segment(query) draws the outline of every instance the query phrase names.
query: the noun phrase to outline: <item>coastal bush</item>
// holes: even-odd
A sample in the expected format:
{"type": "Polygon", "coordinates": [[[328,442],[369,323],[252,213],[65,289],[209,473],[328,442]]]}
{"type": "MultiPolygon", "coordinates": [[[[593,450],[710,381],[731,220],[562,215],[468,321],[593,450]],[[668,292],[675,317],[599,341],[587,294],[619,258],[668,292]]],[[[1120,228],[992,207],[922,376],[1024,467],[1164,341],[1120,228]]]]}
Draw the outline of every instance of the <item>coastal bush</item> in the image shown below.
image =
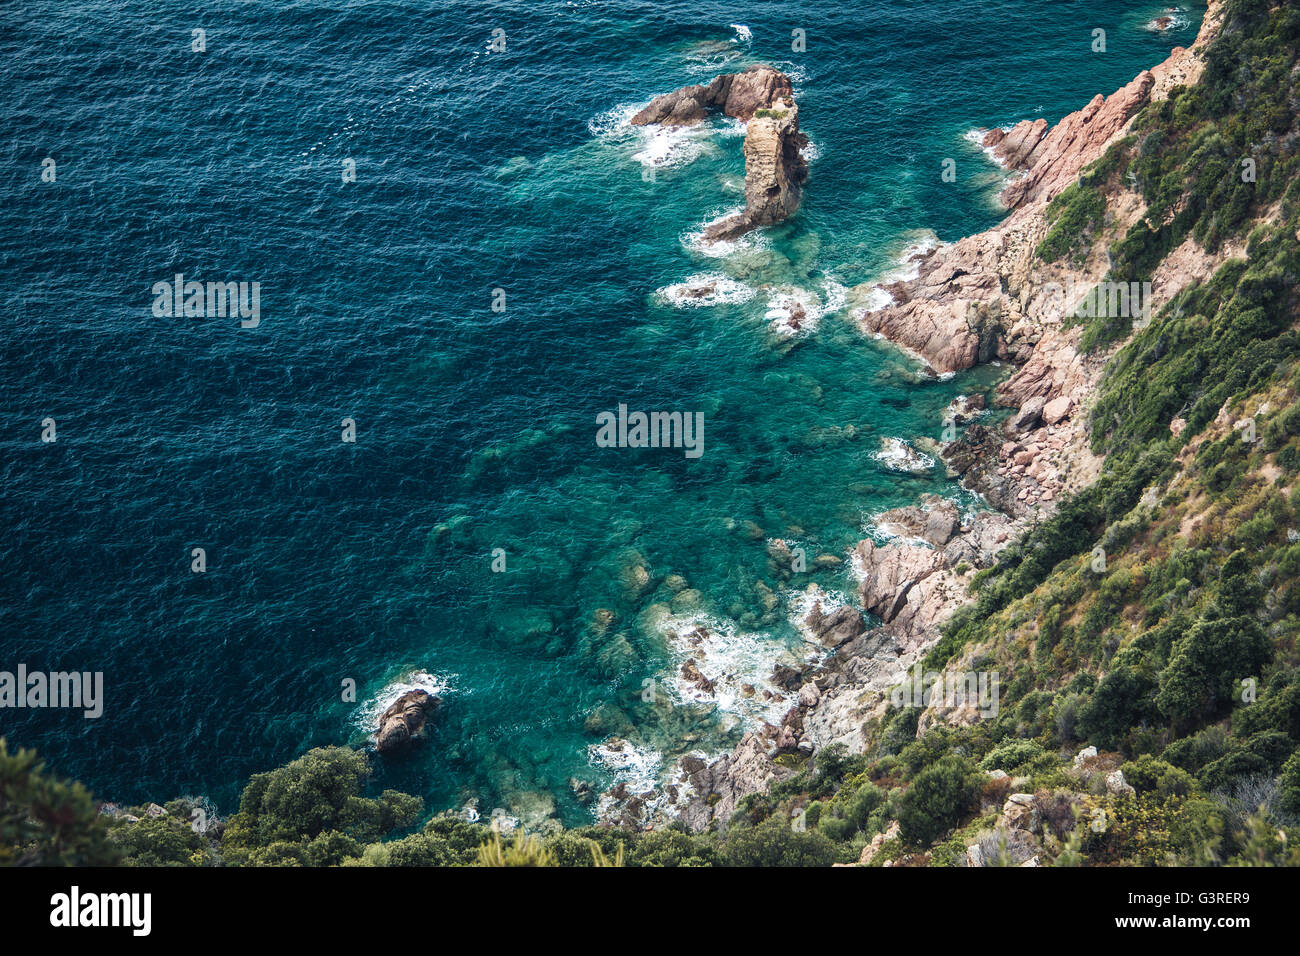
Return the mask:
{"type": "Polygon", "coordinates": [[[952,752],[957,745],[958,733],[955,729],[940,723],[903,748],[898,755],[900,762],[908,776],[914,776],[925,768],[932,765],[940,758],[952,752]]]}
{"type": "Polygon", "coordinates": [[[1275,672],[1261,689],[1257,700],[1249,706],[1236,709],[1233,714],[1233,732],[1236,737],[1246,738],[1257,732],[1271,729],[1283,732],[1293,740],[1300,741],[1300,671],[1293,668],[1283,668],[1275,672]]]}
{"type": "Polygon", "coordinates": [[[1281,769],[1279,784],[1279,806],[1283,811],[1300,819],[1300,750],[1288,757],[1281,769]]]}
{"type": "Polygon", "coordinates": [[[359,842],[351,837],[337,831],[327,831],[309,842],[305,848],[305,864],[314,867],[337,866],[342,865],[345,860],[358,857],[362,854],[364,848],[359,842]]]}
{"type": "Polygon", "coordinates": [[[1086,253],[1084,242],[1100,225],[1105,218],[1106,200],[1101,191],[1094,186],[1074,182],[1052,200],[1047,209],[1047,217],[1052,226],[1036,250],[1039,258],[1049,263],[1068,256],[1077,263],[1086,253]]]}
{"type": "Polygon", "coordinates": [[[1162,759],[1193,774],[1198,773],[1205,766],[1223,756],[1230,746],[1229,736],[1222,726],[1212,725],[1195,734],[1175,740],[1169,744],[1161,755],[1162,759]]]}
{"type": "Polygon", "coordinates": [[[115,820],[110,831],[112,839],[120,849],[125,863],[130,866],[187,866],[202,862],[207,844],[194,830],[186,817],[164,816],[142,816],[136,821],[115,820]]]}
{"type": "Polygon", "coordinates": [[[710,837],[692,835],[673,829],[651,831],[642,835],[631,848],[626,865],[640,867],[703,867],[718,865],[718,854],[716,844],[710,837]]]}
{"type": "Polygon", "coordinates": [[[1101,813],[1091,818],[1097,824],[1077,828],[1084,833],[1083,848],[1091,862],[1110,863],[1127,860],[1142,866],[1168,865],[1174,862],[1180,846],[1170,830],[1176,830],[1185,802],[1178,798],[1148,794],[1126,795],[1103,797],[1098,807],[1101,813]]]}
{"type": "Polygon", "coordinates": [[[1300,866],[1300,829],[1294,828],[1280,829],[1265,813],[1257,812],[1248,818],[1240,843],[1241,849],[1227,861],[1226,866],[1282,866],[1293,867],[1300,866]]]}
{"type": "Polygon", "coordinates": [[[279,769],[253,775],[241,795],[240,810],[229,819],[222,842],[223,848],[236,851],[270,847],[277,843],[298,844],[328,831],[338,831],[360,842],[371,842],[396,829],[409,827],[423,810],[423,799],[387,789],[377,800],[359,795],[369,772],[365,755],[344,747],[317,748],[279,769]]]}
{"type": "Polygon", "coordinates": [[[478,848],[483,840],[485,829],[483,824],[469,823],[453,812],[449,811],[434,815],[423,827],[421,833],[435,848],[435,852],[446,857],[450,865],[470,865],[477,860],[478,848]]]}
{"type": "Polygon", "coordinates": [[[761,823],[748,826],[732,826],[722,847],[720,862],[725,866],[798,867],[802,866],[827,867],[835,860],[835,846],[827,836],[816,830],[797,831],[775,817],[761,823]]]}
{"type": "Polygon", "coordinates": [[[907,707],[889,711],[887,722],[880,735],[878,749],[881,754],[888,755],[897,754],[910,743],[915,740],[919,719],[923,709],[919,707],[907,707]]]}
{"type": "Polygon", "coordinates": [[[850,839],[866,828],[872,813],[885,803],[886,795],[880,788],[865,778],[865,773],[843,785],[832,801],[824,806],[819,805],[815,821],[813,813],[809,812],[806,821],[809,826],[816,826],[832,840],[839,843],[850,839]]]}
{"type": "Polygon", "coordinates": [[[108,866],[118,863],[122,855],[109,838],[105,820],[98,813],[90,793],[81,784],[60,779],[48,773],[34,751],[22,748],[11,752],[4,738],[0,736],[0,866],[108,866]]]}
{"type": "Polygon", "coordinates": [[[1186,727],[1213,719],[1230,707],[1238,681],[1259,674],[1269,656],[1268,640],[1258,623],[1246,616],[1200,620],[1192,626],[1173,646],[1169,665],[1161,672],[1155,702],[1160,711],[1177,726],[1186,727]]]}
{"type": "Polygon", "coordinates": [[[1295,751],[1295,742],[1279,731],[1261,731],[1238,743],[1223,756],[1205,766],[1198,775],[1202,788],[1207,791],[1222,791],[1231,788],[1234,783],[1249,778],[1272,778],[1281,768],[1285,761],[1295,751]]]}
{"type": "Polygon", "coordinates": [[[1193,777],[1185,771],[1149,754],[1144,754],[1135,761],[1128,761],[1120,767],[1126,781],[1139,793],[1154,793],[1160,797],[1187,797],[1192,793],[1196,785],[1193,777]]]}
{"type": "Polygon", "coordinates": [[[1096,689],[1079,711],[1077,725],[1079,733],[1092,744],[1100,749],[1111,750],[1118,749],[1132,727],[1152,718],[1155,714],[1154,699],[1157,684],[1149,676],[1122,665],[1114,668],[1102,678],[1096,689]]]}
{"type": "Polygon", "coordinates": [[[900,836],[907,842],[917,846],[926,845],[951,828],[972,809],[980,788],[981,776],[969,759],[950,755],[940,759],[920,772],[903,795],[899,814],[900,836]]]}
{"type": "Polygon", "coordinates": [[[1009,773],[1037,762],[1046,755],[1040,744],[1032,740],[1014,740],[993,749],[979,763],[980,768],[987,771],[1000,769],[1009,773]]]}
{"type": "Polygon", "coordinates": [[[384,844],[388,855],[383,865],[395,867],[446,866],[454,865],[458,862],[443,843],[418,832],[384,844]]]}

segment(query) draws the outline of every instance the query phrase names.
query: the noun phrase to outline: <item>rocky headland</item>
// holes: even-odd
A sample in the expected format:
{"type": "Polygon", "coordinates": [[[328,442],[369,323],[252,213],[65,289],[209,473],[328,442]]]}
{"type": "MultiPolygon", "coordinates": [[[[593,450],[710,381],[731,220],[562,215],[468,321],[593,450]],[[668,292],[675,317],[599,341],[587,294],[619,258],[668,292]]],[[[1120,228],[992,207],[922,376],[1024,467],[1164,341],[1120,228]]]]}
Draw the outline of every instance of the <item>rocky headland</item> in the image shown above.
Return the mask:
{"type": "Polygon", "coordinates": [[[716,111],[746,123],[744,144],[746,204],[743,211],[708,225],[703,234],[708,241],[732,239],[758,227],[777,223],[792,216],[798,209],[808,168],[802,153],[808,138],[800,132],[798,113],[789,76],[772,67],[759,64],[740,73],[719,75],[706,85],[691,85],[657,97],[631,118],[632,125],[693,126],[703,122],[716,111]]]}
{"type": "MultiPolygon", "coordinates": [[[[794,773],[784,755],[799,759],[837,742],[858,753],[867,746],[863,727],[886,712],[890,693],[940,638],[940,626],[966,601],[970,575],[995,563],[1000,552],[1053,510],[1061,499],[1093,482],[1102,463],[1091,451],[1086,427],[1090,398],[1115,347],[1086,353],[1079,348],[1081,329],[1062,322],[1074,305],[1060,300],[1059,289],[1089,289],[1108,277],[1105,243],[1097,243],[1084,263],[1046,263],[1035,252],[1050,228],[1046,206],[1129,129],[1130,120],[1142,106],[1199,77],[1204,49],[1220,27],[1221,3],[1212,1],[1194,46],[1174,49],[1168,59],[1108,97],[1099,96],[1052,127],[1042,118],[983,133],[982,142],[1015,175],[1001,195],[1011,213],[998,227],[924,254],[915,278],[888,285],[889,305],[854,312],[862,329],[897,345],[942,374],[997,360],[1017,367],[994,391],[993,403],[1010,412],[991,416],[978,395],[953,404],[945,418],[965,429],[957,440],[928,446],[954,476],[991,507],[962,517],[954,503],[934,497],[876,516],[874,537],[859,542],[848,557],[859,580],[858,606],[826,610],[814,601],[803,622],[804,631],[833,652],[819,664],[772,675],[793,697],[780,723],[764,723],[746,733],[733,752],[710,762],[695,755],[681,759],[667,801],[611,802],[604,821],[642,828],[663,822],[644,807],[666,808],[695,830],[724,825],[741,800],[794,773]]],[[[1208,276],[1234,249],[1210,257],[1189,238],[1153,275],[1151,309],[1157,310],[1190,284],[1208,276]]],[[[690,88],[655,100],[642,115],[699,120],[707,104],[729,103],[722,76],[707,88],[690,88]]],[[[1141,197],[1121,182],[1108,187],[1106,228],[1120,235],[1146,212],[1141,197]]],[[[917,735],[939,722],[967,723],[977,718],[970,708],[945,709],[939,702],[923,712],[917,735]]],[[[967,669],[972,648],[947,666],[967,669]]],[[[854,290],[867,302],[881,285],[854,290]]]]}

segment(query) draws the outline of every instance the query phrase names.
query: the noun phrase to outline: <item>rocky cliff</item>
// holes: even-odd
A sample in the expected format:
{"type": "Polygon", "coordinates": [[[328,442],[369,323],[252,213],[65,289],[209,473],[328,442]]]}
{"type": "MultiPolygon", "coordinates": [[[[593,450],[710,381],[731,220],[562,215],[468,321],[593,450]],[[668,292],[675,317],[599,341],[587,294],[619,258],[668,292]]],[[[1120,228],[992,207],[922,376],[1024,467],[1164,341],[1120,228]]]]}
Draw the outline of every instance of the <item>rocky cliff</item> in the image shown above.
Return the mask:
{"type": "MultiPolygon", "coordinates": [[[[1019,369],[996,389],[996,402],[1018,410],[996,427],[977,421],[984,409],[969,405],[949,410],[953,419],[968,426],[962,439],[937,449],[950,470],[997,509],[958,520],[950,503],[933,499],[877,516],[874,525],[887,541],[863,540],[850,556],[860,580],[860,606],[826,614],[815,604],[805,626],[835,652],[823,665],[783,677],[798,698],[780,723],[749,732],[734,753],[709,765],[695,758],[680,774],[680,816],[693,830],[723,824],[745,795],[762,791],[792,773],[779,758],[785,753],[796,759],[837,743],[861,752],[863,724],[885,713],[890,691],[940,638],[939,626],[968,599],[969,575],[996,562],[999,553],[1050,512],[1061,498],[1095,480],[1101,465],[1087,443],[1085,410],[1111,352],[1085,353],[1078,348],[1079,329],[1064,327],[1065,306],[1048,291],[1054,286],[1087,288],[1105,279],[1110,267],[1101,241],[1083,264],[1048,264],[1035,253],[1049,229],[1046,205],[1126,131],[1138,108],[1199,76],[1204,49],[1220,27],[1221,4],[1212,1],[1198,40],[1108,98],[1100,96],[1052,128],[1039,120],[992,132],[984,139],[1004,163],[1022,173],[1002,194],[1012,214],[998,227],[936,250],[921,263],[917,278],[887,287],[894,302],[882,309],[857,313],[862,326],[915,353],[938,372],[958,371],[996,358],[1016,363],[1019,369]],[[874,615],[883,623],[867,630],[861,611],[874,615]]],[[[1210,257],[1190,239],[1153,274],[1153,310],[1185,288],[1207,276],[1234,250],[1231,246],[1210,257]]],[[[1145,213],[1141,198],[1121,183],[1111,186],[1107,209],[1108,235],[1119,236],[1145,213]]],[[[975,715],[940,708],[926,708],[919,733],[937,721],[970,722],[975,715]]]]}
{"type": "MultiPolygon", "coordinates": [[[[1024,121],[1007,130],[989,130],[982,139],[1005,166],[1019,173],[1002,192],[1002,201],[1014,212],[998,227],[937,249],[920,263],[916,278],[884,287],[893,301],[879,309],[861,309],[855,314],[863,328],[912,352],[940,374],[958,371],[995,359],[1033,365],[1029,374],[1010,384],[1000,396],[1006,404],[1018,404],[1031,395],[1053,398],[1064,390],[1077,356],[1059,333],[1065,307],[1055,289],[1104,278],[1105,261],[1077,270],[1049,266],[1036,258],[1035,251],[1048,232],[1047,205],[1126,132],[1133,116],[1147,102],[1164,98],[1175,84],[1194,82],[1201,70],[1200,52],[1218,27],[1217,4],[1213,4],[1193,48],[1175,48],[1166,62],[1141,74],[1110,97],[1099,96],[1052,127],[1043,119],[1024,121]]],[[[1115,206],[1118,216],[1134,221],[1141,205],[1121,196],[1115,206]]],[[[879,287],[858,289],[864,298],[879,287]]]]}

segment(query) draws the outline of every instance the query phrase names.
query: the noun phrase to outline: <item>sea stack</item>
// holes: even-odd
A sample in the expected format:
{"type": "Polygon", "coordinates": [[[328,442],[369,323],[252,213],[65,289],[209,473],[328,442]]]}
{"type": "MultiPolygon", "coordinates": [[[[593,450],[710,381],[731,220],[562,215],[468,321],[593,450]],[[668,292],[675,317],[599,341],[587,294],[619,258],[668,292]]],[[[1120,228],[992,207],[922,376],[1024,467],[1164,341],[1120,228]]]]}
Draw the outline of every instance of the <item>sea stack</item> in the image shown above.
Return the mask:
{"type": "Polygon", "coordinates": [[[440,703],[439,698],[421,689],[416,689],[405,693],[385,711],[380,718],[376,734],[376,749],[381,752],[390,753],[402,750],[423,735],[428,717],[437,709],[440,703]]]}
{"type": "Polygon", "coordinates": [[[732,239],[759,226],[774,224],[790,217],[798,209],[808,168],[801,151],[808,139],[799,129],[798,113],[789,76],[771,66],[758,65],[736,74],[719,75],[706,86],[692,85],[657,97],[631,119],[632,125],[692,126],[704,121],[711,112],[718,111],[747,123],[744,145],[746,206],[743,211],[712,224],[704,230],[706,240],[732,239]]]}

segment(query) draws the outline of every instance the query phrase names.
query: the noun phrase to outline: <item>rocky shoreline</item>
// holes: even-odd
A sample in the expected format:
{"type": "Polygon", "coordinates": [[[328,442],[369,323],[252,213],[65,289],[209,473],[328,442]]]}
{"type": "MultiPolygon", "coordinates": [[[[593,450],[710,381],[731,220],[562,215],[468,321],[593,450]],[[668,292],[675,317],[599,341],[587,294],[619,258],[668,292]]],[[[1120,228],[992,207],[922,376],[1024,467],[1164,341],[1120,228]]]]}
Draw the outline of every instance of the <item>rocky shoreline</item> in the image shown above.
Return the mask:
{"type": "MultiPolygon", "coordinates": [[[[993,403],[1011,411],[1004,420],[984,425],[979,399],[948,409],[949,421],[965,429],[957,440],[928,446],[955,477],[991,507],[962,519],[954,503],[932,497],[876,517],[887,541],[863,540],[848,555],[859,578],[859,606],[825,610],[814,600],[803,621],[805,630],[833,652],[822,663],[772,676],[795,696],[779,725],[766,723],[744,734],[734,751],[711,762],[694,755],[682,758],[666,793],[621,794],[603,804],[602,822],[639,828],[660,825],[675,814],[693,831],[724,825],[741,800],[794,773],[786,764],[836,743],[855,753],[865,749],[864,724],[886,713],[890,692],[939,639],[939,626],[967,601],[969,576],[995,563],[999,553],[1100,473],[1101,460],[1091,453],[1087,424],[1088,403],[1114,350],[1080,353],[1080,328],[1062,324],[1075,303],[1060,300],[1059,289],[1089,289],[1106,278],[1110,265],[1100,242],[1083,264],[1044,263],[1034,253],[1048,232],[1047,205],[1126,131],[1140,107],[1199,77],[1203,49],[1218,29],[1222,3],[1212,0],[1196,41],[1108,97],[1099,96],[1052,127],[1040,119],[982,134],[982,143],[1015,175],[1001,195],[1011,214],[995,228],[925,253],[914,279],[854,290],[862,302],[885,289],[890,304],[853,312],[863,331],[891,341],[942,374],[997,360],[1017,367],[994,391],[993,403]],[[881,623],[868,628],[868,613],[881,623]]],[[[1210,272],[1228,253],[1212,258],[1191,247],[1178,250],[1154,277],[1150,306],[1154,311],[1210,272]]],[[[1145,212],[1141,198],[1121,184],[1108,195],[1107,227],[1121,234],[1145,212]]],[[[939,703],[923,712],[918,734],[939,721],[965,723],[977,718],[969,707],[947,710],[939,703]]],[[[647,110],[695,116],[694,94],[683,100],[656,99],[647,110]]]]}

